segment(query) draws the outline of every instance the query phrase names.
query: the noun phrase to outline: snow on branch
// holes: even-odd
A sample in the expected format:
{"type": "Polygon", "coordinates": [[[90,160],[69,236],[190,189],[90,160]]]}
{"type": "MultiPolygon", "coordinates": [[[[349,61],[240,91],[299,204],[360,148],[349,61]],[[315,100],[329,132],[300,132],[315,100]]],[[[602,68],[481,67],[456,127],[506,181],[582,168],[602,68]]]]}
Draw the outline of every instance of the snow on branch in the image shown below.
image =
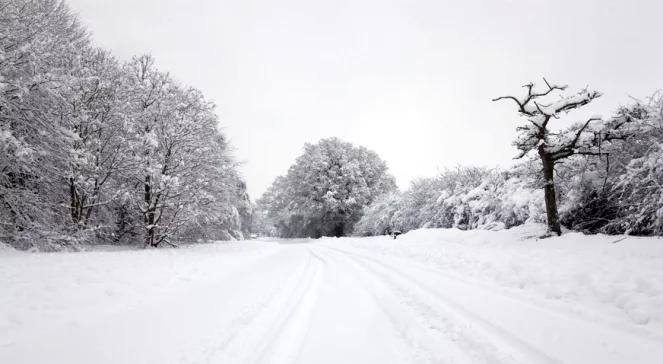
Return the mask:
{"type": "Polygon", "coordinates": [[[539,92],[534,92],[535,84],[533,83],[529,83],[522,86],[522,87],[527,89],[527,95],[521,99],[514,96],[501,96],[491,100],[496,101],[503,100],[507,99],[512,100],[518,105],[520,113],[529,116],[534,116],[535,114],[531,107],[530,102],[531,102],[540,97],[544,97],[548,95],[557,90],[560,91],[564,91],[568,86],[566,85],[562,86],[554,84],[550,84],[544,77],[543,79],[547,88],[545,91],[539,92]]]}
{"type": "Polygon", "coordinates": [[[543,78],[546,87],[538,92],[534,83],[529,83],[523,86],[527,91],[523,97],[519,97],[510,95],[497,97],[492,101],[510,100],[516,103],[519,113],[526,118],[528,123],[518,127],[518,137],[513,143],[519,150],[519,154],[514,158],[518,159],[527,155],[530,151],[542,148],[541,152],[553,153],[561,158],[574,154],[578,145],[591,123],[601,121],[600,117],[592,117],[584,123],[576,125],[570,130],[565,131],[562,135],[556,135],[550,132],[548,125],[551,119],[559,119],[560,115],[585,105],[602,95],[599,91],[584,89],[574,95],[568,96],[561,95],[561,92],[566,90],[568,86],[564,85],[551,84],[547,79],[543,78]],[[560,96],[557,100],[547,100],[555,94],[560,96]]]}

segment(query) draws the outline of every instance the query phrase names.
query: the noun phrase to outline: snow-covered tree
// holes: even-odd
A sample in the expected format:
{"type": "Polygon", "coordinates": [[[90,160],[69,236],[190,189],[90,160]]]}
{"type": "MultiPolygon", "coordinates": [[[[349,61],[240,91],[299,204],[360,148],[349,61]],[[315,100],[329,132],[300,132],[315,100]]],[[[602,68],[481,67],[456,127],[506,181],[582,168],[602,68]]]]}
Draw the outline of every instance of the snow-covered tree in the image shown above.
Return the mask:
{"type": "Polygon", "coordinates": [[[386,164],[377,154],[362,147],[357,147],[336,138],[322,139],[318,144],[306,144],[303,153],[289,169],[287,175],[277,178],[270,188],[259,201],[258,208],[268,211],[268,217],[277,228],[281,236],[289,237],[322,236],[342,236],[350,233],[361,216],[363,209],[378,196],[395,189],[394,178],[388,173],[386,164]]]}
{"type": "Polygon", "coordinates": [[[108,52],[97,49],[90,49],[82,53],[74,78],[67,90],[67,102],[69,109],[69,123],[73,137],[71,169],[68,181],[70,215],[75,228],[80,229],[88,227],[94,212],[117,199],[119,190],[112,191],[107,189],[117,174],[132,168],[126,127],[129,115],[126,109],[129,103],[125,77],[120,66],[108,52]]]}
{"type": "Polygon", "coordinates": [[[561,231],[554,180],[555,164],[564,159],[574,155],[600,155],[599,131],[602,123],[596,123],[600,127],[590,126],[593,122],[601,122],[600,117],[592,117],[584,122],[576,124],[566,130],[560,131],[554,129],[550,122],[559,118],[570,111],[586,105],[602,95],[597,91],[585,89],[574,95],[568,96],[559,95],[568,87],[551,84],[544,79],[545,87],[542,91],[536,91],[533,82],[523,86],[527,91],[523,97],[507,96],[498,97],[492,101],[510,100],[516,103],[519,114],[527,121],[517,128],[518,136],[514,144],[519,150],[518,158],[522,158],[534,150],[538,155],[542,164],[544,183],[544,194],[548,227],[549,231],[559,235],[561,231]],[[554,95],[558,95],[558,99],[550,99],[554,95]]]}
{"type": "MultiPolygon", "coordinates": [[[[207,215],[206,222],[219,220],[219,216],[213,217],[206,207],[214,204],[218,200],[229,202],[228,198],[223,196],[225,191],[237,192],[237,180],[225,181],[228,170],[236,166],[228,155],[227,144],[218,131],[218,120],[214,112],[214,106],[197,90],[181,86],[164,73],[157,70],[151,57],[142,56],[136,58],[127,66],[131,75],[129,83],[133,93],[131,136],[131,151],[137,167],[128,175],[128,180],[139,188],[132,189],[133,203],[143,216],[145,245],[154,246],[169,242],[183,228],[201,214],[207,215]]],[[[226,207],[226,213],[239,220],[239,211],[232,205],[226,207]]]]}
{"type": "Polygon", "coordinates": [[[45,246],[66,240],[62,229],[69,224],[65,217],[69,214],[63,209],[67,191],[62,189],[72,158],[71,148],[74,140],[67,116],[69,112],[66,97],[66,87],[72,80],[72,73],[81,52],[89,47],[89,37],[65,4],[54,0],[0,0],[0,215],[2,219],[2,237],[17,246],[27,248],[38,242],[45,246]]]}

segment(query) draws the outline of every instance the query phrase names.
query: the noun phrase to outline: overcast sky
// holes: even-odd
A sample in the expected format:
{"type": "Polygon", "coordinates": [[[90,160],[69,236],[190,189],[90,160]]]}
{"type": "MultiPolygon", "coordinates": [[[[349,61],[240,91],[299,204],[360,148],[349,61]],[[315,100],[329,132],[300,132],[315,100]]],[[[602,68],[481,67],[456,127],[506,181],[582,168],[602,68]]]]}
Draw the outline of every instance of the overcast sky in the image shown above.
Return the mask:
{"type": "Polygon", "coordinates": [[[663,13],[662,1],[564,0],[481,1],[347,0],[325,1],[297,0],[262,1],[240,0],[68,0],[92,33],[97,44],[124,60],[142,52],[154,55],[160,68],[182,82],[202,90],[217,105],[222,127],[234,146],[236,156],[245,163],[243,169],[252,198],[257,198],[277,175],[283,174],[302,150],[303,144],[333,135],[376,151],[387,163],[402,189],[415,177],[435,175],[438,170],[459,165],[506,166],[517,152],[511,145],[518,119],[512,104],[490,102],[493,97],[521,92],[520,85],[543,76],[554,82],[568,84],[575,90],[590,85],[606,94],[587,108],[587,113],[609,115],[619,104],[628,103],[631,96],[642,98],[663,87],[663,53],[660,18],[663,13]]]}

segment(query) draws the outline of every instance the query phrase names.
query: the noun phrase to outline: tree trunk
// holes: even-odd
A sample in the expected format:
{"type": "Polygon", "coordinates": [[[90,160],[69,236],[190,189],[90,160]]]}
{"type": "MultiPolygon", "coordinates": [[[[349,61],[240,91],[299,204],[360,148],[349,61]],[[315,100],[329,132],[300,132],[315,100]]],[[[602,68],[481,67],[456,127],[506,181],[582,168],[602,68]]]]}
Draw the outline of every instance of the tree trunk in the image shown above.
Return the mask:
{"type": "Polygon", "coordinates": [[[337,237],[342,237],[344,234],[344,224],[340,223],[338,224],[336,224],[334,228],[334,236],[337,237]]]}
{"type": "Polygon", "coordinates": [[[72,223],[74,224],[74,228],[79,229],[81,220],[81,213],[82,205],[81,196],[77,190],[74,178],[70,176],[69,180],[70,200],[70,206],[72,223]]]}
{"type": "Polygon", "coordinates": [[[154,209],[152,205],[151,180],[149,175],[145,177],[144,192],[144,200],[147,207],[146,208],[144,220],[147,230],[144,243],[145,247],[150,246],[154,247],[158,245],[155,239],[155,233],[154,220],[155,216],[154,209]]]}
{"type": "Polygon", "coordinates": [[[75,225],[77,223],[76,212],[77,208],[76,207],[76,194],[74,182],[73,177],[70,177],[69,180],[70,203],[70,212],[72,221],[75,225]]]}
{"type": "Polygon", "coordinates": [[[94,188],[89,202],[90,206],[86,209],[85,215],[83,219],[83,225],[87,227],[89,221],[93,211],[95,208],[95,204],[98,200],[99,192],[100,188],[99,183],[97,178],[95,178],[94,188]]]}
{"type": "Polygon", "coordinates": [[[543,146],[539,146],[539,154],[541,158],[543,166],[544,182],[544,193],[547,218],[548,231],[561,236],[561,229],[556,201],[556,196],[554,182],[554,161],[549,154],[544,151],[543,146]]]}

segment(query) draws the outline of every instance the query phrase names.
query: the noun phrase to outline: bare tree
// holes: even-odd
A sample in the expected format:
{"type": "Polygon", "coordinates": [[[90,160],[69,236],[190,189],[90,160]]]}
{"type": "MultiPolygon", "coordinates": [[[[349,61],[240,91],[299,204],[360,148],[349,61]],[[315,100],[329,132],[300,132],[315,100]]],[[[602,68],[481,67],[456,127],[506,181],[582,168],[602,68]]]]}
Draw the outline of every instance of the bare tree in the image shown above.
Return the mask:
{"type": "Polygon", "coordinates": [[[603,132],[604,126],[600,117],[592,117],[561,132],[551,131],[550,120],[559,119],[561,115],[587,104],[602,95],[599,91],[584,89],[572,96],[564,96],[559,94],[568,87],[551,84],[544,78],[545,90],[536,92],[534,83],[529,83],[523,86],[527,91],[526,95],[522,98],[511,96],[503,96],[493,99],[493,101],[506,100],[513,100],[516,104],[520,115],[528,121],[517,128],[519,134],[514,144],[520,151],[516,159],[522,158],[531,151],[537,151],[543,166],[544,190],[548,229],[550,233],[561,234],[554,180],[554,170],[556,162],[574,155],[600,155],[604,153],[600,148],[601,141],[608,141],[614,137],[603,132]],[[549,98],[556,94],[560,97],[556,100],[549,102],[549,98]]]}

